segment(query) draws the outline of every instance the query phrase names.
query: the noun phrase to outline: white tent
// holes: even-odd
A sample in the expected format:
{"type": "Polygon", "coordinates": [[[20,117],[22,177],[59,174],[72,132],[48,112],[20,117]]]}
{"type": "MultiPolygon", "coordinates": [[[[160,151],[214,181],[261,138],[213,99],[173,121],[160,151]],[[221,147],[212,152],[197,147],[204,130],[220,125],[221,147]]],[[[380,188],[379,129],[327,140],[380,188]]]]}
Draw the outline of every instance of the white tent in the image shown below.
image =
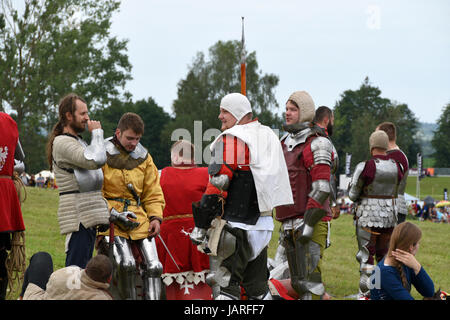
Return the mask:
{"type": "Polygon", "coordinates": [[[46,178],[51,177],[49,178],[54,178],[54,176],[53,172],[52,172],[48,170],[44,170],[40,172],[35,175],[35,178],[38,178],[40,174],[41,176],[42,174],[42,177],[46,178]]]}
{"type": "Polygon", "coordinates": [[[420,201],[420,199],[413,196],[409,194],[405,193],[404,192],[405,200],[407,203],[413,201],[420,201]]]}

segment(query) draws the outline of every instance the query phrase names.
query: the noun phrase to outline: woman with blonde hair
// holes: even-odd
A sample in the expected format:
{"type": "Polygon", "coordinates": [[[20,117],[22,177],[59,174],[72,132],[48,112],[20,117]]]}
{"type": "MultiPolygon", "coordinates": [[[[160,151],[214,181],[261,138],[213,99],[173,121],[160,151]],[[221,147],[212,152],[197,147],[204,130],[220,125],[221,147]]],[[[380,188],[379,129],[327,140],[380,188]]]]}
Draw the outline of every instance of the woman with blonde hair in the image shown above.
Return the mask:
{"type": "Polygon", "coordinates": [[[391,236],[389,249],[387,254],[378,264],[371,277],[372,281],[371,300],[414,300],[410,293],[411,283],[421,295],[426,298],[434,296],[434,285],[432,280],[415,257],[417,253],[422,234],[421,230],[415,224],[408,222],[403,222],[396,226],[391,236]]]}

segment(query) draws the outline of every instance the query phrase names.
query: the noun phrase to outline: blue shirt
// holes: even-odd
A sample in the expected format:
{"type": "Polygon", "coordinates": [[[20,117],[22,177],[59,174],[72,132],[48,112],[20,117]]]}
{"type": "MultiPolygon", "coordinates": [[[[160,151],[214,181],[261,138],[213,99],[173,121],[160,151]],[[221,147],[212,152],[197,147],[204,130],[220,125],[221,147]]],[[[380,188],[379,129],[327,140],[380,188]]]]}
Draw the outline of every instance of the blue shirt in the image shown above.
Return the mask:
{"type": "MultiPolygon", "coordinates": [[[[374,288],[370,290],[370,300],[414,300],[409,291],[403,287],[400,275],[396,267],[384,265],[384,257],[379,263],[372,274],[371,281],[372,285],[374,288]]],[[[402,265],[407,281],[411,287],[411,283],[421,295],[425,297],[432,297],[434,294],[434,285],[432,280],[422,266],[417,276],[412,268],[402,265]]]]}

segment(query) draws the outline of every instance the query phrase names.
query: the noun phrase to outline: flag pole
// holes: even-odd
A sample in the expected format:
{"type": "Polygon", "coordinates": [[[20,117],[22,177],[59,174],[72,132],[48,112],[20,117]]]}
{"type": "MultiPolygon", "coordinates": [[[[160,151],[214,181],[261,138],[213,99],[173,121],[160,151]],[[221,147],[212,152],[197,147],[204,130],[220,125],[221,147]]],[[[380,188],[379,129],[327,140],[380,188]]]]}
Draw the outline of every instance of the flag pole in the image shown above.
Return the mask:
{"type": "Polygon", "coordinates": [[[246,62],[245,60],[246,56],[245,47],[244,28],[244,17],[242,17],[242,37],[241,41],[242,45],[241,54],[241,59],[240,64],[241,70],[241,94],[246,95],[246,62]]]}

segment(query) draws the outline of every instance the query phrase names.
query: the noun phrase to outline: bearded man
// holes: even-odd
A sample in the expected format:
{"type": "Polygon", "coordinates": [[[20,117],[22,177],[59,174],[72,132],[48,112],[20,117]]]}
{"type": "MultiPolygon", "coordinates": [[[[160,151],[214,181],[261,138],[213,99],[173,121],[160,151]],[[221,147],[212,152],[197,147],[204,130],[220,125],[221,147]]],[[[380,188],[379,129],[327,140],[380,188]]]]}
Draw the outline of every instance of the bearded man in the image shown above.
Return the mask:
{"type": "Polygon", "coordinates": [[[109,224],[109,219],[108,207],[101,191],[103,180],[103,174],[101,168],[106,161],[106,151],[100,122],[90,120],[86,102],[76,94],[71,93],[62,98],[59,105],[59,119],[52,131],[47,146],[47,155],[50,168],[54,172],[56,181],[59,187],[59,197],[58,220],[61,234],[67,235],[65,247],[66,257],[65,266],[75,265],[85,269],[87,263],[92,257],[96,236],[96,227],[109,224]],[[87,128],[92,133],[91,144],[87,144],[80,135],[87,128]]]}

